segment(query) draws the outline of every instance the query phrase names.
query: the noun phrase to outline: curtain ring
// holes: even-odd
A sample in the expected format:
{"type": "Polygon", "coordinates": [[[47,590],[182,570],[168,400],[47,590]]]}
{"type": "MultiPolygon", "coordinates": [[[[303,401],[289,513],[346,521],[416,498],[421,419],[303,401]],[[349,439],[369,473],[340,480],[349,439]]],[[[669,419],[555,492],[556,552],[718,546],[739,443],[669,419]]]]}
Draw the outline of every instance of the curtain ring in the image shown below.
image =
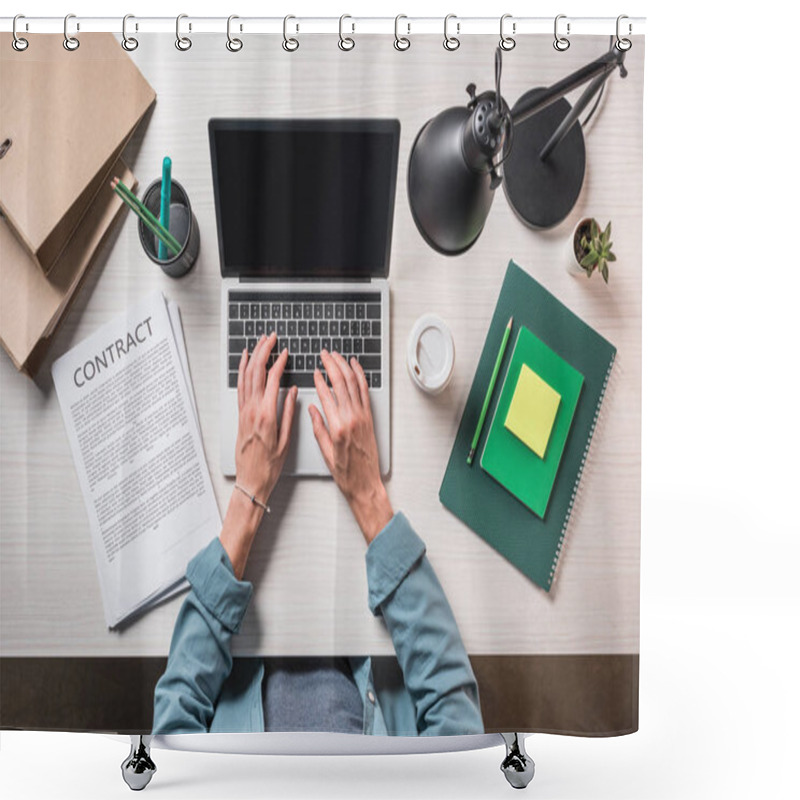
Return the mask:
{"type": "MultiPolygon", "coordinates": [[[[455,36],[450,36],[448,30],[450,19],[457,19],[457,15],[453,14],[449,14],[445,16],[444,25],[444,38],[443,45],[445,49],[451,52],[457,50],[460,46],[460,40],[455,36]]],[[[460,34],[460,22],[456,21],[456,34],[460,34]]]]}
{"type": "MultiPolygon", "coordinates": [[[[78,38],[69,35],[68,30],[68,23],[70,19],[76,19],[76,14],[67,14],[64,19],[64,36],[63,47],[70,52],[77,50],[80,45],[78,38]]],[[[79,30],[79,25],[76,29],[79,30]]]]}
{"type": "MultiPolygon", "coordinates": [[[[344,37],[343,32],[343,24],[345,19],[353,19],[349,14],[345,14],[340,17],[339,24],[339,39],[338,46],[343,51],[349,51],[353,49],[355,45],[355,40],[351,37],[344,37]]],[[[355,24],[351,22],[352,26],[352,32],[355,32],[355,24]]]]}
{"type": "MultiPolygon", "coordinates": [[[[399,22],[402,18],[407,20],[407,15],[401,14],[396,16],[395,21],[395,37],[394,46],[396,50],[401,51],[408,50],[411,45],[410,39],[405,36],[401,37],[399,34],[399,22]]],[[[407,33],[410,34],[410,23],[407,22],[407,33]]]]}
{"type": "MultiPolygon", "coordinates": [[[[620,35],[620,24],[623,19],[628,19],[627,15],[621,15],[617,18],[616,27],[616,47],[619,51],[624,52],[630,50],[632,46],[631,40],[627,38],[622,38],[620,35]]],[[[628,24],[628,33],[630,36],[632,29],[630,21],[628,24]]]]}
{"type": "MultiPolygon", "coordinates": [[[[287,36],[287,28],[289,20],[293,20],[297,18],[291,14],[284,17],[283,28],[283,39],[282,46],[285,51],[289,52],[293,52],[299,48],[299,42],[297,38],[287,36]]],[[[296,32],[299,31],[299,23],[296,27],[296,32]]]]}
{"type": "Polygon", "coordinates": [[[241,50],[243,46],[243,43],[241,39],[231,36],[231,22],[235,19],[239,19],[238,15],[229,15],[227,22],[227,31],[226,29],[227,36],[226,47],[230,53],[237,52],[241,50]]]}
{"type": "MultiPolygon", "coordinates": [[[[136,38],[128,36],[127,31],[127,23],[129,19],[134,19],[134,15],[130,14],[126,14],[123,18],[122,25],[122,36],[121,45],[126,51],[130,52],[136,50],[139,44],[136,38]]],[[[136,30],[138,30],[138,23],[136,26],[136,30]]]]}
{"type": "MultiPolygon", "coordinates": [[[[553,45],[556,50],[560,52],[566,51],[570,45],[570,40],[559,35],[558,28],[559,20],[568,18],[564,14],[560,14],[555,17],[554,26],[554,41],[553,45]]],[[[570,32],[570,23],[567,21],[566,28],[566,35],[569,36],[570,32]]]]}
{"type": "MultiPolygon", "coordinates": [[[[184,52],[190,49],[192,45],[192,40],[188,37],[181,35],[180,28],[181,20],[188,18],[188,14],[179,14],[176,19],[176,38],[175,45],[178,50],[184,52]]],[[[191,32],[191,23],[188,28],[191,32]]]]}
{"type": "MultiPolygon", "coordinates": [[[[511,14],[503,14],[500,20],[500,39],[499,46],[505,51],[513,50],[516,45],[516,42],[513,36],[507,36],[504,32],[504,28],[505,20],[513,18],[511,14]]],[[[512,21],[512,33],[516,34],[516,23],[512,21]]]]}
{"type": "Polygon", "coordinates": [[[12,47],[19,52],[26,50],[29,44],[28,40],[19,36],[17,32],[17,20],[26,18],[21,13],[13,17],[12,30],[13,37],[12,42],[12,47]]]}

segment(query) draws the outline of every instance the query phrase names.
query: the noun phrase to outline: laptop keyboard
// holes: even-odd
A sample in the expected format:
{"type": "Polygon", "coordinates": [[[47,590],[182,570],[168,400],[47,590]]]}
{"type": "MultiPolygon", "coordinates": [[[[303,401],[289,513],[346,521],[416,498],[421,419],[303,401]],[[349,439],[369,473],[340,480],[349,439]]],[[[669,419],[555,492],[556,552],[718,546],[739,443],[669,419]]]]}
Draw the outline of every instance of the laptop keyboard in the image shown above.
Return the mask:
{"type": "Polygon", "coordinates": [[[314,388],[313,371],[317,367],[327,379],[320,357],[322,349],[340,353],[349,361],[353,356],[361,363],[369,387],[379,388],[383,385],[381,338],[383,324],[380,292],[329,293],[250,291],[230,290],[228,298],[227,322],[228,330],[228,382],[230,389],[237,386],[238,368],[244,347],[251,353],[262,335],[277,334],[277,343],[267,363],[268,370],[285,347],[290,352],[281,383],[282,387],[314,388]]]}

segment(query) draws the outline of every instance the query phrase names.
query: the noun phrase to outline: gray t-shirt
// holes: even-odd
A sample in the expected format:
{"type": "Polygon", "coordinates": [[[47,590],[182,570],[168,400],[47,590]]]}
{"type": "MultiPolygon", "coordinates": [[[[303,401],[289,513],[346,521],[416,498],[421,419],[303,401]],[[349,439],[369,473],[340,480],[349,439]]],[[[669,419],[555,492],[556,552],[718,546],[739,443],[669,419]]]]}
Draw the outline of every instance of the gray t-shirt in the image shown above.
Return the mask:
{"type": "Polygon", "coordinates": [[[265,672],[262,686],[265,730],[269,732],[310,731],[352,733],[363,734],[363,703],[347,659],[343,657],[265,658],[265,672]]]}

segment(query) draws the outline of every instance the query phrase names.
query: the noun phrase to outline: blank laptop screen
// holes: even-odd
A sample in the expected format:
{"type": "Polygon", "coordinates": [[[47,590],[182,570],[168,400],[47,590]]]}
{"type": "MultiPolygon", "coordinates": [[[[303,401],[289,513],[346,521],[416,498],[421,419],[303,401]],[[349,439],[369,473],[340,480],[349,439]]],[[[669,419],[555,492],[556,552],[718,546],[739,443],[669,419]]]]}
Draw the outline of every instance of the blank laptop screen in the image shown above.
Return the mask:
{"type": "Polygon", "coordinates": [[[223,276],[322,278],[354,278],[385,277],[388,273],[396,180],[399,127],[398,120],[210,120],[209,128],[221,264],[223,276]]]}

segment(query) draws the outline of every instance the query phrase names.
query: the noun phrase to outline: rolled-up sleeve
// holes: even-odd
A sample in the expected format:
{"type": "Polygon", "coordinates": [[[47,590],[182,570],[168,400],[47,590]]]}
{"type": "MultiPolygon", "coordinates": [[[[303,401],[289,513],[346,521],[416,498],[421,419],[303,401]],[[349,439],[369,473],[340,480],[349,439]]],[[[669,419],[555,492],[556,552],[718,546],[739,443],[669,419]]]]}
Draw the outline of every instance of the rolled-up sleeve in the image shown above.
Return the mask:
{"type": "Polygon", "coordinates": [[[191,589],[179,612],[173,633],[167,667],[155,688],[153,734],[182,733],[208,731],[214,715],[215,706],[223,685],[232,669],[231,638],[239,630],[253,591],[252,584],[235,578],[230,560],[219,539],[215,539],[190,562],[186,573],[191,589]]]}
{"type": "Polygon", "coordinates": [[[382,616],[391,636],[407,689],[414,703],[418,733],[424,735],[450,735],[483,733],[477,683],[451,608],[426,554],[425,545],[402,513],[397,513],[369,546],[366,556],[369,606],[373,614],[382,616]]]}

